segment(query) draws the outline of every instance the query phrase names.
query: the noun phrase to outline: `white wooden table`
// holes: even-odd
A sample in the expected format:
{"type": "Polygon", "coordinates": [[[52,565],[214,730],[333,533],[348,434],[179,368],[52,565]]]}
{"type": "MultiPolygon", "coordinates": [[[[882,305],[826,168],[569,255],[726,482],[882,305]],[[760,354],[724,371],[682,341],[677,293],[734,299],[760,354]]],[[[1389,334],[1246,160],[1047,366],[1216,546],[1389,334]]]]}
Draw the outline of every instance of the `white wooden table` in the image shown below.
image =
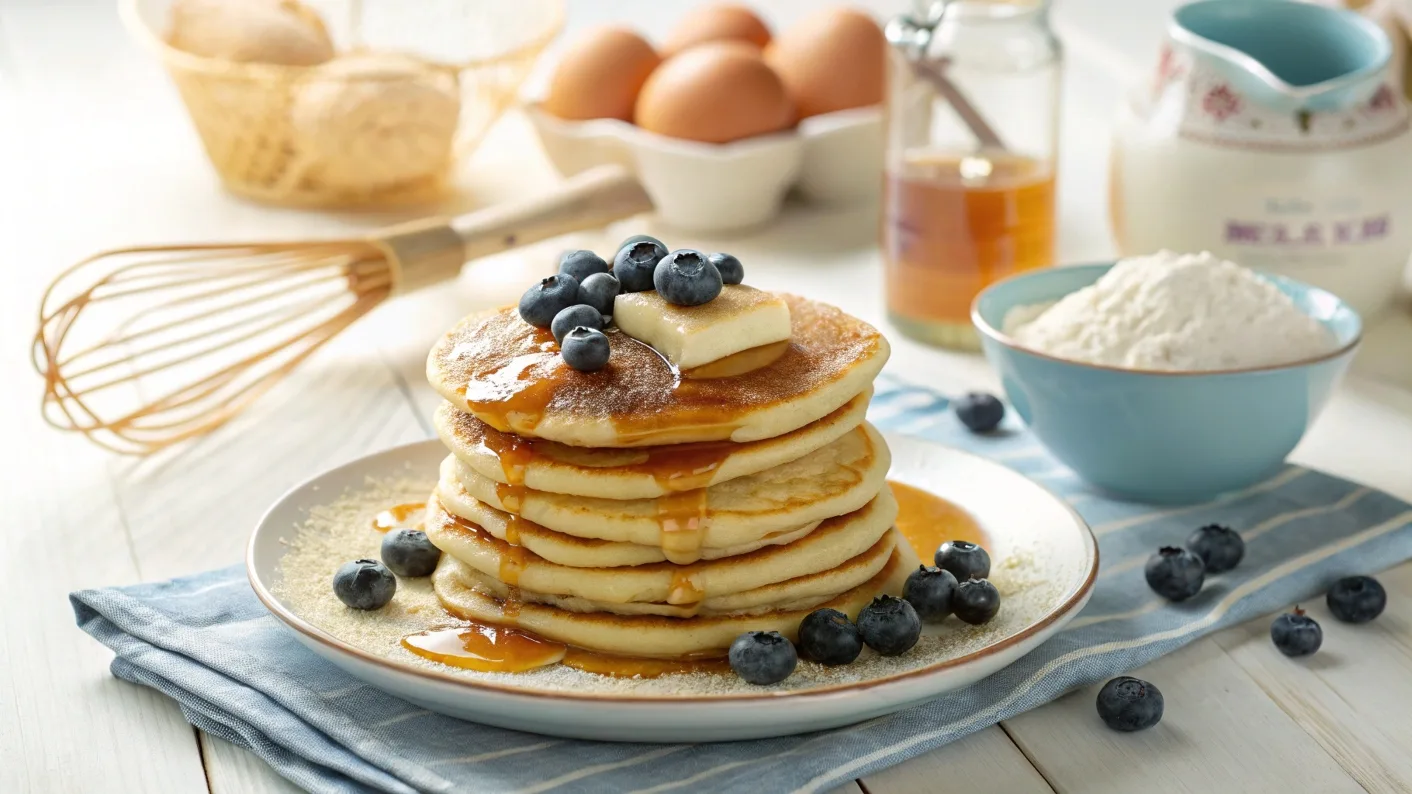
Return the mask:
{"type": "MultiPolygon", "coordinates": [[[[163,578],[236,563],[253,522],[270,501],[295,481],[378,448],[427,437],[434,398],[419,375],[426,348],[438,332],[471,309],[516,297],[533,272],[548,267],[557,244],[478,263],[453,284],[391,304],[368,318],[229,428],[177,451],[142,461],[111,457],[42,425],[36,412],[41,385],[27,362],[39,292],[60,266],[100,248],[145,241],[311,236],[367,228],[391,217],[272,211],[233,199],[219,190],[165,75],[122,32],[108,0],[4,0],[0,10],[0,378],[0,516],[0,792],[259,792],[291,789],[251,754],[191,729],[172,701],[108,675],[109,653],[74,627],[66,595],[74,589],[163,578]]],[[[1392,600],[1384,617],[1355,629],[1327,618],[1325,650],[1305,664],[1287,661],[1270,647],[1266,617],[1200,641],[1137,672],[1163,687],[1168,715],[1158,729],[1130,736],[1108,732],[1093,714],[1093,690],[1083,691],[845,788],[875,794],[978,790],[997,792],[1412,791],[1412,564],[1382,575],[1392,600]]],[[[1161,1],[1059,0],[1058,23],[1069,42],[1070,68],[1062,187],[1062,257],[1072,262],[1110,254],[1103,204],[1108,121],[1122,79],[1158,32],[1161,1]]],[[[1376,326],[1355,371],[1294,458],[1412,500],[1412,320],[1404,314],[1376,326]]],[[[797,289],[881,323],[873,213],[795,209],[770,229],[716,245],[740,255],[759,286],[797,289]]],[[[549,185],[553,174],[527,142],[522,118],[504,120],[464,172],[468,203],[487,203],[549,185]]],[[[895,336],[894,373],[947,390],[995,386],[984,361],[919,347],[895,336]]],[[[574,4],[572,25],[616,15],[660,32],[682,4],[574,4]]],[[[787,21],[812,3],[770,3],[773,17],[787,21]]],[[[874,4],[882,14],[901,9],[896,1],[874,4]]]]}

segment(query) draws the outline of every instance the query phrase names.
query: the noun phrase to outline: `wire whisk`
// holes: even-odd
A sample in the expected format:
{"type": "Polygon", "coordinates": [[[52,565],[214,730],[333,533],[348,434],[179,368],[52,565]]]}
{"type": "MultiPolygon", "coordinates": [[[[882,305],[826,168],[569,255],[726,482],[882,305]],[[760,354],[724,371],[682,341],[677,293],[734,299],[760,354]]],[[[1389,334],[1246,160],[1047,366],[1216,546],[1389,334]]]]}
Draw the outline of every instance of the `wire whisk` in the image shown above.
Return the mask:
{"type": "Polygon", "coordinates": [[[652,204],[636,180],[620,167],[606,166],[569,179],[553,194],[525,202],[494,207],[453,219],[435,219],[389,228],[363,239],[134,247],[100,253],[65,270],[43,294],[33,352],[34,366],[46,381],[42,412],[50,425],[85,435],[100,446],[119,453],[143,455],[211,431],[240,413],[321,347],[390,296],[454,277],[465,261],[650,210],[652,204]]]}

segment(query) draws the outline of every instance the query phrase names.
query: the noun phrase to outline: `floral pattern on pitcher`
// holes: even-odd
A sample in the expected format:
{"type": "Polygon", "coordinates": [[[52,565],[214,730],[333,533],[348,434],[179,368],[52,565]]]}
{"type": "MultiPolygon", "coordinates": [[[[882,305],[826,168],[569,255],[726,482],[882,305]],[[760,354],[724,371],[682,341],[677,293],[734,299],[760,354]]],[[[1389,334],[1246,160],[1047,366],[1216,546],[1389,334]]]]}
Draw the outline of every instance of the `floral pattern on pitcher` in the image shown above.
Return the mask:
{"type": "Polygon", "coordinates": [[[1391,85],[1383,83],[1366,102],[1333,112],[1276,111],[1248,98],[1219,71],[1171,47],[1162,48],[1153,87],[1152,119],[1174,125],[1176,134],[1187,139],[1220,146],[1275,151],[1321,151],[1365,146],[1400,135],[1409,128],[1408,110],[1391,85]]]}

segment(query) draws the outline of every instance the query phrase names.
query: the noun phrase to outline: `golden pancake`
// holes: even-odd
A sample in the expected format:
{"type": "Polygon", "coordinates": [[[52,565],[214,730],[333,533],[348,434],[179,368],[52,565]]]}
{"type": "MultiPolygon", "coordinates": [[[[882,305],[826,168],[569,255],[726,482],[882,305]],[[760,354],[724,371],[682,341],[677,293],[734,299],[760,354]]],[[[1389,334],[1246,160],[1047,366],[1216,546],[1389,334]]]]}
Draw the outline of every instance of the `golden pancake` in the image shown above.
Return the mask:
{"type": "Polygon", "coordinates": [[[513,600],[502,600],[475,588],[489,579],[446,554],[433,574],[433,587],[444,608],[459,618],[521,628],[553,641],[607,654],[656,658],[676,658],[702,654],[722,654],[740,634],[749,631],[776,631],[797,642],[799,623],[815,608],[834,608],[854,618],[878,593],[899,594],[906,577],[917,567],[917,558],[906,543],[896,543],[891,558],[877,574],[862,584],[831,599],[809,607],[766,612],[761,614],[702,616],[682,618],[650,615],[618,615],[599,612],[573,612],[545,605],[513,600]]]}
{"type": "MultiPolygon", "coordinates": [[[[544,560],[521,546],[498,539],[482,529],[456,520],[433,499],[428,503],[425,527],[429,540],[442,550],[484,574],[524,590],[549,595],[571,596],[602,604],[623,604],[631,602],[657,602],[679,606],[688,606],[833,569],[872,548],[890,529],[897,514],[896,502],[886,488],[872,502],[857,511],[826,520],[804,538],[788,545],[767,547],[744,555],[680,566],[667,562],[627,567],[603,568],[561,566],[544,560]]],[[[870,577],[871,573],[830,592],[837,594],[870,577]]]]}
{"type": "Polygon", "coordinates": [[[650,347],[619,332],[610,330],[611,359],[601,371],[577,372],[563,363],[550,332],[530,326],[511,308],[471,315],[437,342],[427,360],[427,375],[432,387],[456,407],[468,411],[497,430],[584,447],[631,447],[720,440],[747,442],[783,435],[828,415],[868,388],[888,357],[889,345],[875,329],[835,308],[795,296],[784,295],[791,313],[791,338],[787,349],[769,365],[729,378],[686,378],[650,347]]]}
{"type": "Polygon", "coordinates": [[[850,512],[863,506],[884,488],[890,457],[885,443],[875,429],[865,423],[832,443],[797,460],[707,488],[654,499],[610,500],[541,492],[505,486],[482,477],[452,455],[442,465],[441,482],[458,482],[472,498],[564,534],[661,547],[673,563],[695,562],[703,546],[724,547],[756,541],[773,532],[797,528],[808,523],[850,512]]]}
{"type": "Polygon", "coordinates": [[[522,588],[515,589],[494,577],[467,565],[472,576],[478,576],[476,588],[502,601],[514,595],[520,602],[541,604],[572,612],[629,615],[653,615],[686,618],[692,617],[761,615],[774,611],[805,609],[829,600],[873,578],[890,560],[899,541],[895,531],[889,531],[863,552],[832,568],[737,593],[708,598],[695,604],[679,605],[670,603],[637,601],[618,603],[600,602],[579,597],[539,593],[522,588]]]}
{"type": "MultiPolygon", "coordinates": [[[[578,537],[553,531],[513,514],[493,508],[473,498],[457,483],[442,483],[432,496],[452,519],[472,524],[501,540],[514,542],[547,561],[561,565],[581,567],[606,568],[651,564],[667,561],[667,556],[661,547],[578,537]]],[[[766,546],[787,544],[806,536],[820,523],[813,522],[800,527],[769,534],[752,542],[721,548],[702,547],[699,551],[699,560],[711,560],[745,554],[766,546]]]]}
{"type": "Polygon", "coordinates": [[[481,420],[444,402],[435,413],[435,425],[442,442],[463,462],[485,478],[509,485],[521,485],[532,490],[621,500],[651,498],[674,492],[709,486],[795,460],[837,439],[863,422],[871,393],[870,389],[823,418],[778,437],[745,443],[721,441],[634,448],[598,448],[574,447],[542,439],[526,438],[494,429],[481,420]]]}

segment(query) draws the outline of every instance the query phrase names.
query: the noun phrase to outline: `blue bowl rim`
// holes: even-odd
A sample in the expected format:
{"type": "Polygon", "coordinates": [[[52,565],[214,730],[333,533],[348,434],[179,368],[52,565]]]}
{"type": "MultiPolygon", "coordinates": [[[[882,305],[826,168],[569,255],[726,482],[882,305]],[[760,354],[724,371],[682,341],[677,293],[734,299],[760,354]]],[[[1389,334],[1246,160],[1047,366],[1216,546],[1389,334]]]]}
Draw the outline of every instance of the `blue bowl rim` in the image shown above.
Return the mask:
{"type": "Polygon", "coordinates": [[[972,302],[970,314],[973,325],[979,332],[993,341],[1011,350],[1051,361],[1093,370],[1168,377],[1184,377],[1252,373],[1295,369],[1336,359],[1354,351],[1362,342],[1364,329],[1361,316],[1333,293],[1294,279],[1261,271],[1253,271],[1262,277],[1275,282],[1281,282],[1327,296],[1352,315],[1357,322],[1357,331],[1349,342],[1327,353],[1279,364],[1230,369],[1189,371],[1130,368],[1066,359],[1023,346],[1000,330],[993,327],[982,316],[979,308],[982,300],[988,293],[1010,283],[1059,269],[1070,268],[1110,268],[1116,264],[1116,260],[1107,262],[1089,262],[1027,271],[1010,275],[984,288],[972,302]]]}

